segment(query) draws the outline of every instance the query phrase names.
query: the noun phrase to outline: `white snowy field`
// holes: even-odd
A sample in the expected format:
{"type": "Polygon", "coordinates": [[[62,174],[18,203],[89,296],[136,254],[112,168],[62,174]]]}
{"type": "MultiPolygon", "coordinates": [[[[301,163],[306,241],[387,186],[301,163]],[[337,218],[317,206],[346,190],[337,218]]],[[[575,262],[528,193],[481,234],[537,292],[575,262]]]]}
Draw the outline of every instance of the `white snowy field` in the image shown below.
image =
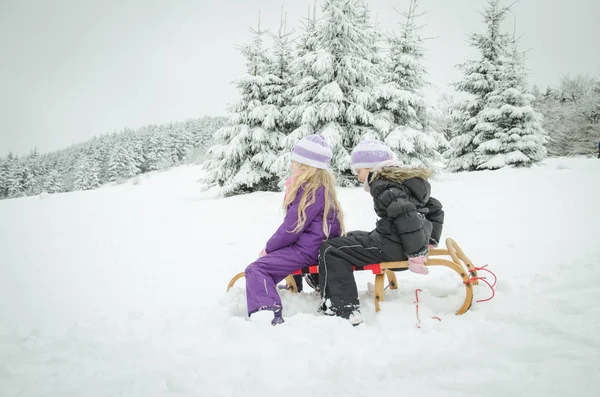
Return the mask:
{"type": "MultiPolygon", "coordinates": [[[[446,268],[432,268],[428,276],[398,272],[400,290],[387,290],[381,313],[376,313],[367,286],[374,276],[366,272],[356,272],[365,324],[353,329],[346,321],[316,314],[318,298],[312,290],[296,295],[282,291],[285,323],[272,328],[268,312],[247,319],[243,279],[228,293],[224,293],[229,279],[254,260],[282,218],[280,193],[258,193],[221,200],[198,190],[199,167],[189,166],[141,178],[140,183],[105,187],[98,190],[0,201],[0,397],[184,396],[268,396],[277,393],[318,396],[412,395],[417,396],[592,396],[598,394],[600,353],[600,159],[551,159],[531,169],[441,175],[432,181],[433,195],[443,202],[447,214],[443,237],[453,237],[477,265],[487,265],[498,274],[497,296],[489,302],[477,303],[464,315],[454,316],[465,294],[460,279],[446,268]],[[420,288],[421,329],[416,327],[414,289],[420,288]]],[[[375,220],[369,195],[358,189],[339,189],[349,229],[372,230],[375,220]]],[[[476,300],[490,296],[485,284],[475,287],[476,300]]]]}

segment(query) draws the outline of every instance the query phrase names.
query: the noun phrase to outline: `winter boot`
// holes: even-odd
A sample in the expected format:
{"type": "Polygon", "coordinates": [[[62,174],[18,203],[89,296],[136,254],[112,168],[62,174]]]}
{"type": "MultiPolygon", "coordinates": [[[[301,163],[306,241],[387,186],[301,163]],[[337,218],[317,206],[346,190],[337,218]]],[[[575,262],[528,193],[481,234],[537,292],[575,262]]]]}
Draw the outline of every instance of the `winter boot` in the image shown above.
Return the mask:
{"type": "Polygon", "coordinates": [[[269,306],[269,310],[272,310],[274,314],[274,317],[271,323],[273,326],[284,323],[284,320],[282,316],[282,307],[279,305],[275,305],[270,307],[269,306]]]}
{"type": "Polygon", "coordinates": [[[275,325],[280,324],[284,322],[284,320],[282,316],[282,306],[277,304],[273,305],[260,307],[262,308],[259,310],[268,310],[273,312],[274,313],[274,317],[272,321],[271,322],[272,325],[275,325]]]}
{"type": "Polygon", "coordinates": [[[318,308],[317,309],[317,313],[329,316],[334,316],[336,315],[334,311],[329,307],[327,306],[328,302],[330,305],[330,301],[327,299],[323,299],[319,304],[318,308]]]}
{"type": "Polygon", "coordinates": [[[263,306],[262,306],[257,310],[249,314],[250,316],[255,313],[259,311],[272,311],[274,315],[274,317],[272,321],[271,322],[272,325],[275,325],[284,323],[284,320],[282,316],[282,306],[278,304],[273,304],[275,305],[263,306]]]}
{"type": "Polygon", "coordinates": [[[350,314],[348,318],[349,322],[355,327],[361,324],[362,324],[363,320],[360,310],[356,309],[351,313],[350,314]]]}
{"type": "Polygon", "coordinates": [[[306,274],[305,277],[306,283],[317,292],[320,292],[319,278],[319,274],[306,274]]]}

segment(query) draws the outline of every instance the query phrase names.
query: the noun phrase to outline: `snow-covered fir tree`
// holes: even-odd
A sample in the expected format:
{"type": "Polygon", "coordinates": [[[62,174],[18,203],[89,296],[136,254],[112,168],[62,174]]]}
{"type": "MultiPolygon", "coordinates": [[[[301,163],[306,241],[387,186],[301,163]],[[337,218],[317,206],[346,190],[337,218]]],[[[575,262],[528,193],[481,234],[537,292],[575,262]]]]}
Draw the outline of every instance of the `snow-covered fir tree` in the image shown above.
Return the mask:
{"type": "Polygon", "coordinates": [[[533,95],[534,99],[534,103],[539,102],[542,96],[542,94],[538,86],[537,85],[533,85],[533,86],[530,93],[533,95]]]}
{"type": "Polygon", "coordinates": [[[50,193],[58,193],[63,191],[62,177],[58,170],[53,167],[49,172],[44,178],[43,185],[43,191],[50,193]]]}
{"type": "Polygon", "coordinates": [[[41,156],[37,148],[34,148],[29,155],[24,158],[24,164],[23,187],[26,195],[36,195],[42,193],[42,182],[43,176],[46,172],[45,165],[41,156]]]}
{"type": "Polygon", "coordinates": [[[137,168],[137,174],[142,173],[142,165],[144,157],[143,146],[145,137],[141,134],[139,130],[135,130],[137,131],[132,131],[129,139],[127,145],[130,151],[133,161],[137,168]]]}
{"type": "Polygon", "coordinates": [[[99,172],[98,167],[95,160],[93,155],[87,154],[88,155],[83,154],[78,162],[77,169],[73,186],[73,190],[89,190],[94,189],[100,186],[100,182],[98,176],[99,172]]]}
{"type": "Polygon", "coordinates": [[[567,75],[562,77],[559,87],[548,87],[537,102],[544,119],[544,128],[548,133],[550,140],[547,146],[549,155],[558,156],[593,155],[595,152],[600,134],[600,78],[596,79],[592,77],[580,75],[572,76],[567,75]]]}
{"type": "Polygon", "coordinates": [[[166,150],[162,137],[158,129],[154,126],[149,126],[145,128],[144,134],[147,138],[144,140],[143,159],[141,167],[144,172],[149,172],[159,170],[159,165],[165,156],[166,150]]]}
{"type": "Polygon", "coordinates": [[[454,137],[455,130],[454,129],[454,113],[456,110],[456,102],[455,93],[442,93],[437,99],[435,104],[433,107],[432,115],[431,119],[435,130],[442,133],[447,143],[446,149],[449,145],[449,141],[454,137]]]}
{"type": "Polygon", "coordinates": [[[583,98],[582,105],[580,111],[582,117],[588,122],[592,124],[600,124],[600,78],[591,78],[588,91],[586,89],[586,94],[583,98]]]}
{"type": "Polygon", "coordinates": [[[215,131],[222,127],[225,123],[226,119],[222,118],[214,118],[204,117],[197,120],[187,120],[185,123],[184,128],[192,134],[193,138],[193,147],[186,159],[186,162],[197,164],[202,164],[206,157],[206,152],[213,143],[213,136],[215,131]]]}
{"type": "Polygon", "coordinates": [[[278,34],[272,36],[274,42],[273,47],[273,55],[268,68],[269,73],[274,76],[273,83],[268,86],[268,95],[265,101],[267,103],[276,106],[280,116],[275,119],[275,130],[281,133],[281,138],[279,144],[279,149],[288,152],[285,156],[278,156],[275,161],[271,166],[271,171],[279,176],[279,188],[282,188],[286,176],[289,169],[289,160],[288,142],[286,137],[298,126],[289,115],[293,109],[291,105],[292,71],[292,63],[294,59],[293,48],[293,41],[292,37],[293,31],[287,32],[287,16],[284,17],[282,10],[282,16],[278,34]]]}
{"type": "Polygon", "coordinates": [[[185,160],[188,154],[193,147],[193,137],[190,131],[188,131],[183,125],[171,126],[169,133],[166,136],[168,156],[170,160],[170,165],[179,164],[185,160]]]}
{"type": "Polygon", "coordinates": [[[283,151],[274,164],[272,169],[281,177],[280,185],[286,179],[290,172],[290,150],[299,139],[310,134],[303,130],[298,128],[302,123],[302,116],[306,108],[310,104],[308,95],[317,87],[318,81],[312,68],[315,58],[318,43],[316,11],[316,3],[315,1],[312,17],[309,10],[308,17],[303,24],[302,33],[297,41],[289,66],[290,76],[290,85],[285,94],[288,101],[285,114],[286,118],[285,122],[286,128],[286,135],[282,140],[281,144],[283,151]]]}
{"type": "Polygon", "coordinates": [[[436,169],[441,167],[442,157],[438,150],[446,147],[448,143],[443,134],[435,130],[431,118],[432,110],[425,100],[422,90],[425,86],[425,76],[427,72],[422,62],[424,56],[423,41],[418,34],[419,27],[415,21],[421,14],[417,14],[417,0],[411,0],[407,14],[403,14],[406,19],[400,34],[393,34],[388,38],[389,52],[382,83],[375,88],[373,94],[378,106],[375,116],[374,127],[374,137],[383,141],[398,155],[398,159],[403,163],[419,166],[425,166],[436,169]]]}
{"type": "Polygon", "coordinates": [[[287,15],[282,14],[279,30],[277,35],[271,35],[273,40],[273,51],[272,56],[267,67],[267,73],[274,77],[271,84],[268,87],[267,97],[265,103],[276,106],[279,111],[280,116],[275,119],[275,129],[285,134],[289,134],[292,128],[288,120],[289,104],[289,90],[291,86],[292,77],[290,65],[293,59],[292,47],[293,41],[292,39],[293,31],[287,32],[287,15]]]}
{"type": "Polygon", "coordinates": [[[122,135],[127,133],[128,129],[124,129],[126,130],[119,134],[115,133],[105,136],[95,137],[91,140],[90,145],[93,149],[93,159],[98,167],[98,178],[101,184],[109,180],[109,171],[108,167],[109,163],[109,159],[116,142],[121,139],[122,135]]]}
{"type": "Polygon", "coordinates": [[[270,73],[268,55],[263,43],[263,32],[259,25],[258,31],[252,30],[255,37],[251,44],[243,46],[242,53],[246,60],[247,73],[235,82],[241,94],[241,100],[231,107],[232,115],[228,125],[215,132],[216,144],[206,152],[210,157],[205,164],[206,174],[202,179],[206,188],[219,185],[224,196],[259,190],[278,191],[278,178],[276,172],[271,170],[279,152],[279,146],[283,133],[277,130],[277,121],[282,115],[277,106],[267,102],[273,86],[278,84],[278,78],[270,73]]]}
{"type": "Polygon", "coordinates": [[[108,174],[107,172],[108,181],[116,181],[133,177],[139,172],[134,158],[131,149],[127,146],[123,144],[117,144],[110,154],[108,162],[108,174]]]}
{"type": "Polygon", "coordinates": [[[547,156],[547,150],[545,146],[548,140],[547,134],[542,125],[542,115],[531,106],[535,96],[528,94],[523,57],[519,52],[515,39],[511,56],[506,62],[495,90],[488,95],[485,106],[478,116],[479,120],[478,129],[486,132],[486,140],[480,143],[476,149],[477,157],[477,169],[497,169],[506,166],[528,166],[538,162],[547,156]]]}
{"type": "MultiPolygon", "coordinates": [[[[5,198],[7,195],[8,179],[9,169],[9,165],[8,160],[4,159],[0,159],[0,199],[5,198]]],[[[12,154],[9,154],[10,157],[12,157],[12,154]]]]}
{"type": "Polygon", "coordinates": [[[19,157],[9,154],[7,158],[0,161],[0,199],[10,197],[18,197],[48,192],[70,191],[82,188],[82,184],[86,186],[99,186],[112,180],[128,178],[136,174],[166,168],[189,161],[189,154],[195,151],[194,146],[198,151],[197,156],[203,155],[206,148],[205,143],[210,142],[215,131],[226,122],[224,117],[206,117],[161,125],[153,125],[135,129],[126,128],[121,131],[93,138],[85,142],[73,145],[65,149],[42,155],[35,149],[25,156],[19,157]],[[91,183],[83,182],[89,175],[82,172],[82,158],[86,158],[96,172],[96,177],[91,176],[91,183]],[[124,161],[123,158],[130,158],[132,161],[124,161]],[[108,174],[112,167],[112,175],[108,174]]]}
{"type": "Polygon", "coordinates": [[[8,161],[8,177],[6,183],[6,190],[8,198],[15,198],[24,196],[26,193],[24,185],[24,181],[26,173],[25,165],[21,158],[17,156],[9,156],[8,161]]]}
{"type": "MultiPolygon", "coordinates": [[[[294,68],[297,76],[298,65],[309,70],[293,90],[292,104],[294,108],[291,116],[300,122],[300,126],[291,133],[287,141],[289,145],[310,134],[320,134],[324,136],[334,153],[331,164],[341,186],[353,185],[357,182],[350,169],[350,153],[357,143],[372,131],[373,116],[372,112],[375,102],[371,94],[372,87],[378,82],[380,71],[378,64],[377,44],[378,36],[374,27],[370,25],[366,6],[362,0],[325,0],[322,7],[322,18],[316,26],[316,41],[314,50],[308,51],[297,60],[294,68]]],[[[304,42],[312,38],[308,31],[304,42]]]]}
{"type": "Polygon", "coordinates": [[[510,41],[510,36],[501,30],[501,25],[511,7],[500,6],[499,0],[488,0],[488,4],[483,13],[487,31],[481,34],[472,34],[469,39],[470,44],[479,50],[482,57],[476,61],[469,61],[459,66],[464,73],[464,79],[453,85],[459,90],[471,97],[457,104],[455,126],[455,136],[450,142],[450,149],[443,154],[450,160],[447,167],[449,171],[469,171],[476,170],[485,160],[481,161],[477,152],[477,147],[487,141],[495,138],[492,136],[498,127],[493,123],[481,121],[480,112],[485,108],[487,99],[490,93],[497,89],[505,66],[504,61],[510,41]]]}

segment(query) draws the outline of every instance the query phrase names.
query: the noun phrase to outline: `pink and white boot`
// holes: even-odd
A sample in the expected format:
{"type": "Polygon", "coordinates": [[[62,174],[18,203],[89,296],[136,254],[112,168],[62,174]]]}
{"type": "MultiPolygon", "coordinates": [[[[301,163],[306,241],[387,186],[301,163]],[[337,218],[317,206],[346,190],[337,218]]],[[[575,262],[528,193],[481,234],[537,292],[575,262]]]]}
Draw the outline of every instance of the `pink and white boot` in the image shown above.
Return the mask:
{"type": "Polygon", "coordinates": [[[426,260],[427,262],[427,257],[425,256],[420,256],[418,257],[408,258],[408,269],[413,272],[420,274],[424,274],[425,275],[429,273],[429,271],[425,265],[426,260]]]}

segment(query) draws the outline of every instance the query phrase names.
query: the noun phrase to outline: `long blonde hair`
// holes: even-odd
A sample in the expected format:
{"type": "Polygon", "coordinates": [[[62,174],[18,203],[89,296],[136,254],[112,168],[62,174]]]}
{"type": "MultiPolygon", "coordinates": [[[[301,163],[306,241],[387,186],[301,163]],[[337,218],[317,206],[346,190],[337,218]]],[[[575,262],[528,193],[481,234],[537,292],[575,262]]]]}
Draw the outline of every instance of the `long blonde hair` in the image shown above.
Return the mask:
{"type": "Polygon", "coordinates": [[[337,216],[343,235],[345,230],[342,210],[337,198],[335,186],[335,178],[329,171],[305,165],[301,165],[303,170],[289,187],[283,202],[283,208],[287,210],[288,206],[294,201],[297,195],[299,188],[304,184],[304,191],[300,200],[298,208],[298,219],[295,229],[289,232],[295,233],[302,229],[306,220],[306,208],[315,202],[316,198],[316,191],[320,186],[324,186],[324,192],[325,204],[323,214],[323,230],[328,239],[330,232],[327,220],[330,211],[337,211],[337,216]]]}

